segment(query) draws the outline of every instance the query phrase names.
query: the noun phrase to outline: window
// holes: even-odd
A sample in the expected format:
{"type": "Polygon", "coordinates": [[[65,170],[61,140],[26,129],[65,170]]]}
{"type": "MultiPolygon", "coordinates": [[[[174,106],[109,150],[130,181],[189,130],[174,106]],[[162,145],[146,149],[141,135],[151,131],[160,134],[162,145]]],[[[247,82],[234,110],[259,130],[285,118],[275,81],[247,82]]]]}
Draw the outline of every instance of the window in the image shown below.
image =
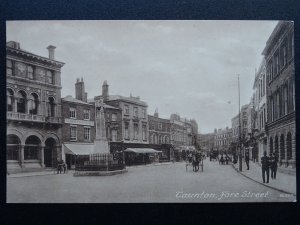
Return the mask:
{"type": "Polygon", "coordinates": [[[27,75],[28,79],[33,80],[34,80],[34,76],[33,67],[32,66],[28,66],[27,69],[27,75]]]}
{"type": "Polygon", "coordinates": [[[16,75],[19,77],[26,78],[26,65],[24,63],[16,62],[16,75]]]}
{"type": "Polygon", "coordinates": [[[113,142],[117,141],[117,130],[112,130],[112,135],[111,133],[112,139],[113,142]]]}
{"type": "Polygon", "coordinates": [[[70,141],[77,141],[77,127],[75,126],[70,126],[70,141]]]}
{"type": "Polygon", "coordinates": [[[17,112],[20,113],[25,113],[26,109],[26,95],[23,91],[19,91],[17,95],[17,112]]]}
{"type": "Polygon", "coordinates": [[[282,47],[281,52],[281,67],[284,67],[287,63],[287,41],[286,39],[282,47]]]}
{"type": "Polygon", "coordinates": [[[134,107],[134,117],[138,117],[138,108],[136,107],[134,107]]]}
{"type": "Polygon", "coordinates": [[[116,113],[112,113],[112,121],[117,121],[117,114],[116,113]]]}
{"type": "Polygon", "coordinates": [[[12,76],[13,74],[13,68],[12,61],[10,60],[6,60],[7,75],[12,76]]]}
{"type": "Polygon", "coordinates": [[[13,111],[13,102],[14,104],[13,91],[11,89],[7,89],[6,96],[7,94],[7,111],[13,111]]]}
{"type": "Polygon", "coordinates": [[[46,83],[53,84],[54,84],[53,73],[52,71],[47,70],[46,75],[46,83]]]}
{"type": "Polygon", "coordinates": [[[129,106],[128,105],[124,105],[124,113],[125,115],[129,115],[129,106]]]}
{"type": "Polygon", "coordinates": [[[274,75],[276,76],[279,72],[279,67],[280,69],[279,64],[279,55],[278,50],[275,54],[274,70],[274,75]]]}
{"type": "Polygon", "coordinates": [[[90,120],[90,110],[85,109],[84,112],[84,120],[90,120]]]}
{"type": "Polygon", "coordinates": [[[142,128],[142,137],[145,142],[147,140],[146,131],[146,125],[143,125],[142,128]]]}
{"type": "Polygon", "coordinates": [[[48,116],[53,117],[55,116],[55,104],[54,99],[53,97],[49,97],[48,100],[48,116]]]}
{"type": "Polygon", "coordinates": [[[129,139],[129,123],[125,122],[125,139],[129,139]]]}
{"type": "Polygon", "coordinates": [[[70,108],[69,114],[70,118],[76,118],[76,109],[74,108],[70,108]]]}
{"type": "Polygon", "coordinates": [[[90,141],[90,127],[84,127],[84,140],[86,141],[90,141]]]}
{"type": "Polygon", "coordinates": [[[158,123],[158,129],[160,129],[161,131],[162,127],[162,123],[158,123]]]}
{"type": "Polygon", "coordinates": [[[138,139],[138,125],[136,122],[134,125],[134,139],[138,139]]]}
{"type": "Polygon", "coordinates": [[[29,113],[32,114],[37,114],[38,110],[38,96],[34,93],[30,95],[29,98],[28,106],[29,108],[29,113]]]}
{"type": "Polygon", "coordinates": [[[142,109],[142,118],[145,119],[146,117],[146,110],[144,109],[142,109]]]}

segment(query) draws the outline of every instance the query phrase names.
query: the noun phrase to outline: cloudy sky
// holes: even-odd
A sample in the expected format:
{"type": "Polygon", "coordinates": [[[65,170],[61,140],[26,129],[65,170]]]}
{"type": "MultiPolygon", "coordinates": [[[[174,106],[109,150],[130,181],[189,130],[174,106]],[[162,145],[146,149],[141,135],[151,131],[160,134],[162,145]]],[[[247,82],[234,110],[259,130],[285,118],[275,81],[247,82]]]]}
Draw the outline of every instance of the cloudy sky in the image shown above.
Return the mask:
{"type": "Polygon", "coordinates": [[[62,96],[75,95],[74,85],[77,77],[83,77],[89,98],[101,94],[101,87],[104,80],[108,81],[110,94],[114,94],[139,96],[148,103],[148,114],[153,114],[157,107],[160,117],[169,118],[170,114],[176,112],[184,117],[197,119],[200,133],[212,132],[214,128],[222,128],[231,125],[231,120],[238,112],[238,101],[237,74],[240,74],[241,90],[241,104],[248,104],[253,92],[252,88],[254,79],[255,69],[259,67],[262,57],[261,53],[269,36],[276,25],[277,21],[8,21],[7,26],[7,41],[13,40],[21,43],[21,48],[36,54],[48,57],[48,53],[46,48],[49,44],[56,46],[55,58],[66,63],[62,70],[62,96]]]}

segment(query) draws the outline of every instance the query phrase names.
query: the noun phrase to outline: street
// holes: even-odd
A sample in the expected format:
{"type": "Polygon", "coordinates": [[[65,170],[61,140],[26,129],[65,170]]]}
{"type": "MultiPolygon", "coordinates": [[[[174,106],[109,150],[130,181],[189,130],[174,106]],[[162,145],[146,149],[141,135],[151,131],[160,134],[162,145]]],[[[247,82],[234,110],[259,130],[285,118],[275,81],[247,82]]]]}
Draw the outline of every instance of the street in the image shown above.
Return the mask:
{"type": "Polygon", "coordinates": [[[66,174],[11,178],[7,177],[7,203],[107,203],[111,202],[115,203],[134,202],[252,202],[295,201],[296,197],[287,195],[259,184],[239,174],[233,169],[231,165],[219,165],[218,162],[210,162],[207,158],[204,162],[204,172],[193,172],[191,166],[186,173],[185,163],[180,163],[160,165],[154,165],[134,167],[128,167],[128,173],[111,176],[95,177],[73,177],[73,170],[66,174]]]}

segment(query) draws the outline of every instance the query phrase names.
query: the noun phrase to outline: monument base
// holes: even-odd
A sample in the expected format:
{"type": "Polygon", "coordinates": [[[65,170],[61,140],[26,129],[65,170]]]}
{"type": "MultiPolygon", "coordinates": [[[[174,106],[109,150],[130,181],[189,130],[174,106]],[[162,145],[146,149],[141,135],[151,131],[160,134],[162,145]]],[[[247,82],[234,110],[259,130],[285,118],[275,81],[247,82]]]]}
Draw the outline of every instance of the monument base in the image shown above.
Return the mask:
{"type": "Polygon", "coordinates": [[[94,143],[94,152],[92,153],[109,153],[109,149],[108,142],[107,140],[95,140],[94,143]]]}
{"type": "Polygon", "coordinates": [[[122,174],[128,172],[127,168],[122,170],[106,171],[74,171],[76,172],[72,175],[75,176],[110,176],[118,174],[122,174]]]}

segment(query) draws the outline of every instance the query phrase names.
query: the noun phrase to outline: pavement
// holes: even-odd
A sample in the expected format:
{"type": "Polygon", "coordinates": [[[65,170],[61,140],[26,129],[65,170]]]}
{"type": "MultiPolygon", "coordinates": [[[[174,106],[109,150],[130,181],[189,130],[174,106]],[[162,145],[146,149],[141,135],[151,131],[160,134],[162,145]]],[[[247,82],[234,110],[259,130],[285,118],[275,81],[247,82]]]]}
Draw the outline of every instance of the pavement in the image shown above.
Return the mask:
{"type": "Polygon", "coordinates": [[[42,176],[18,177],[18,178],[7,176],[7,203],[142,203],[163,202],[188,203],[199,202],[201,203],[212,202],[296,202],[296,197],[260,184],[236,172],[234,168],[230,165],[221,165],[217,162],[212,162],[208,160],[204,160],[204,172],[193,172],[190,166],[186,172],[185,162],[177,163],[142,166],[131,167],[127,167],[128,171],[127,173],[110,176],[100,176],[73,177],[74,171],[70,171],[66,174],[61,174],[42,176]]]}
{"type": "Polygon", "coordinates": [[[262,176],[262,170],[260,165],[251,161],[249,163],[249,170],[247,170],[247,166],[244,160],[242,163],[242,170],[240,173],[239,169],[239,162],[235,164],[232,164],[236,171],[248,178],[254,181],[263,185],[271,188],[288,194],[292,194],[296,196],[296,176],[290,175],[291,174],[282,173],[277,170],[276,179],[272,179],[271,176],[271,172],[270,170],[269,183],[263,183],[262,176]]]}

